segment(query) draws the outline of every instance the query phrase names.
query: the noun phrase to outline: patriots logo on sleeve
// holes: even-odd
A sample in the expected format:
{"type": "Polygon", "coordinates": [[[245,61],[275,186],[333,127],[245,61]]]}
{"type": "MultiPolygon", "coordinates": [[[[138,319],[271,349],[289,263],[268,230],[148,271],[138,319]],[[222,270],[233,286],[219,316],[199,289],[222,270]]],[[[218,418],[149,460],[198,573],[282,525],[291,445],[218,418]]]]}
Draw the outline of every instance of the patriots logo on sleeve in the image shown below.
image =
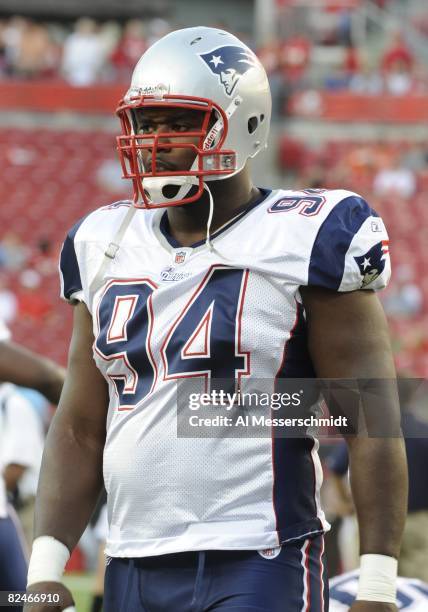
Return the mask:
{"type": "Polygon", "coordinates": [[[363,255],[354,258],[359,268],[362,279],[362,288],[368,285],[381,275],[385,267],[387,254],[389,253],[389,240],[383,240],[376,244],[363,255]]]}
{"type": "Polygon", "coordinates": [[[242,47],[230,45],[218,48],[208,53],[199,55],[213,73],[218,76],[220,81],[224,88],[227,95],[231,96],[240,78],[249,70],[257,65],[257,58],[251,53],[245,51],[242,47]]]}

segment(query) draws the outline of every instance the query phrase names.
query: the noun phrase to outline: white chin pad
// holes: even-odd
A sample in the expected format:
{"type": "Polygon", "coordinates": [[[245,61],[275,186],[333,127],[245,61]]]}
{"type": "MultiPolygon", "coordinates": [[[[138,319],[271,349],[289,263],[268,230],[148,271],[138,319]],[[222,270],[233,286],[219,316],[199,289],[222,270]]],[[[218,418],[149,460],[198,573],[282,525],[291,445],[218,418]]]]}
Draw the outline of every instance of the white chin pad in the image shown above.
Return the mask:
{"type": "Polygon", "coordinates": [[[143,185],[144,189],[148,196],[151,202],[159,203],[160,204],[182,199],[188,194],[192,186],[198,186],[199,182],[197,178],[193,176],[175,176],[171,177],[154,177],[145,179],[143,185]],[[169,198],[165,196],[163,191],[166,186],[174,186],[179,188],[178,192],[173,197],[169,198]]]}

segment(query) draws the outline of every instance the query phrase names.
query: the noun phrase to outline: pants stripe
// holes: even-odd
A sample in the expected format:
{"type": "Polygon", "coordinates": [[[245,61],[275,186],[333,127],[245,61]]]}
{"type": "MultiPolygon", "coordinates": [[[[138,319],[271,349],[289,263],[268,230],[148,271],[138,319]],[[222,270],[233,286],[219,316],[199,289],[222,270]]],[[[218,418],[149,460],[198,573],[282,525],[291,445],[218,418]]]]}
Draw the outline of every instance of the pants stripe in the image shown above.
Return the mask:
{"type": "Polygon", "coordinates": [[[321,547],[319,559],[320,573],[320,592],[321,612],[324,612],[325,607],[324,606],[324,569],[323,556],[325,548],[324,536],[321,536],[321,547]]]}
{"type": "Polygon", "coordinates": [[[310,612],[310,597],[311,595],[309,562],[310,554],[311,540],[306,540],[303,545],[301,549],[302,555],[301,563],[303,570],[303,602],[301,612],[310,612]]]}

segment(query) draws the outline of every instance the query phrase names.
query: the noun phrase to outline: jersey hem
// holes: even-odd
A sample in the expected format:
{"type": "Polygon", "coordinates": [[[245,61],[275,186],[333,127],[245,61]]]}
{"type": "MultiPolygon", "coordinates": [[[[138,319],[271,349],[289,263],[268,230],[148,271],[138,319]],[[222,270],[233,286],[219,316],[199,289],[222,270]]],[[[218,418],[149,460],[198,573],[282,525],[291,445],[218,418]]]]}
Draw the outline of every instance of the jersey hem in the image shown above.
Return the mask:
{"type": "Polygon", "coordinates": [[[145,540],[128,542],[107,540],[105,554],[110,557],[117,558],[130,558],[147,557],[184,552],[211,550],[261,550],[287,544],[304,539],[311,539],[328,531],[330,526],[322,526],[317,518],[299,525],[299,529],[290,529],[259,534],[254,535],[244,541],[242,538],[216,538],[211,536],[203,537],[190,543],[184,543],[184,537],[167,538],[160,540],[145,540]]]}

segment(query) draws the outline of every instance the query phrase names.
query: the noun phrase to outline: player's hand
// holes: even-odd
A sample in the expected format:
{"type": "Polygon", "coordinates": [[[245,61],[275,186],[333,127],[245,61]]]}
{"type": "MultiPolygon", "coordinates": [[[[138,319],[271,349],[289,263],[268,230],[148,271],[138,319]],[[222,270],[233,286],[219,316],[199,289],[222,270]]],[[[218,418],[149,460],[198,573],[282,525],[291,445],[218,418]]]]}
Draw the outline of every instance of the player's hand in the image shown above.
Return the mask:
{"type": "Polygon", "coordinates": [[[23,612],[61,612],[71,606],[75,606],[73,598],[69,590],[64,584],[57,582],[39,582],[31,585],[27,590],[27,594],[43,594],[55,596],[59,596],[59,600],[61,603],[56,606],[51,603],[48,605],[45,603],[28,603],[23,607],[23,612]]]}
{"type": "Polygon", "coordinates": [[[398,607],[394,604],[386,603],[370,601],[358,600],[353,603],[350,609],[350,612],[398,612],[398,607]]]}

